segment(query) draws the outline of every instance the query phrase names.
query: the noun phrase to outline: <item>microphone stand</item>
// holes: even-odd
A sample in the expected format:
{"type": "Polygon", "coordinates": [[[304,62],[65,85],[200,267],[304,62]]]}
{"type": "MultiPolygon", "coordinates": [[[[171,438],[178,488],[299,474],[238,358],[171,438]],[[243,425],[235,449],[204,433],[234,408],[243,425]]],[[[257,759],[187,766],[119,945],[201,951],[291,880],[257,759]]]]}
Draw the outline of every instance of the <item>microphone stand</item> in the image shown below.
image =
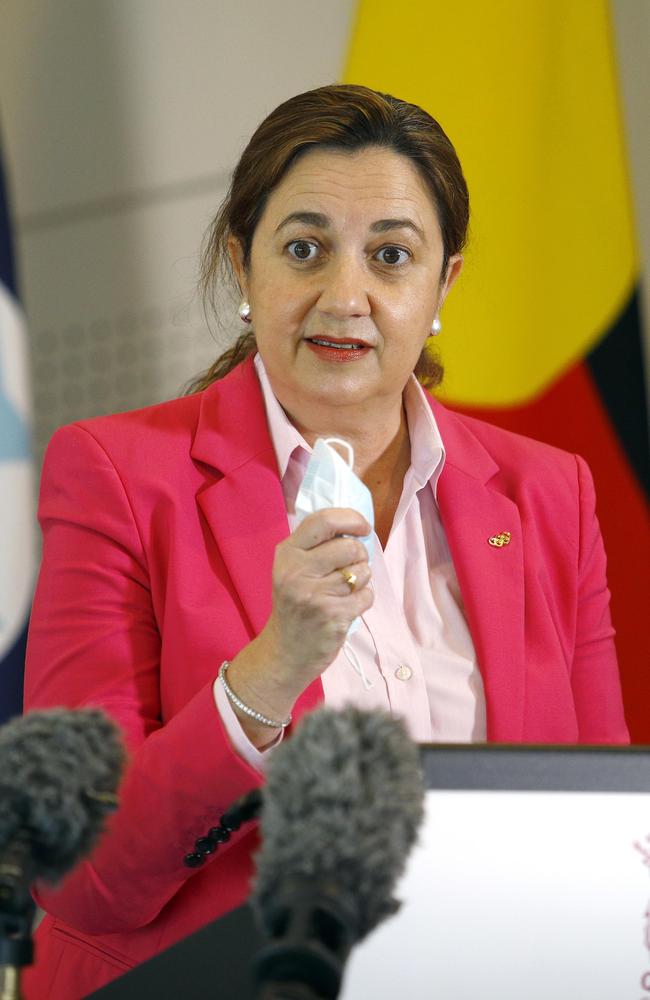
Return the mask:
{"type": "Polygon", "coordinates": [[[22,968],[33,963],[33,952],[32,927],[35,913],[35,905],[28,888],[30,880],[26,871],[29,858],[28,837],[19,837],[9,847],[0,859],[0,1000],[22,1000],[20,980],[22,968]]]}
{"type": "Polygon", "coordinates": [[[318,994],[305,984],[288,982],[272,982],[264,985],[257,993],[255,1000],[321,1000],[322,994],[318,994]]]}
{"type": "Polygon", "coordinates": [[[267,901],[260,913],[268,941],[254,960],[254,977],[257,990],[255,1000],[336,1000],[340,993],[345,965],[355,941],[359,938],[355,909],[346,893],[335,885],[303,877],[287,881],[279,898],[267,901]]]}
{"type": "MultiPolygon", "coordinates": [[[[354,930],[355,911],[343,894],[334,886],[314,886],[310,881],[292,880],[285,890],[282,901],[274,901],[263,916],[258,906],[256,915],[266,932],[267,944],[255,958],[253,972],[256,1000],[334,1000],[339,994],[345,961],[357,936],[354,930]]],[[[220,826],[226,831],[238,830],[243,824],[259,818],[263,805],[263,794],[260,789],[254,789],[235,802],[220,819],[220,826]]]]}
{"type": "Polygon", "coordinates": [[[23,914],[9,915],[5,912],[0,912],[0,1000],[22,1000],[20,981],[21,969],[33,963],[33,943],[31,933],[35,909],[34,903],[30,900],[31,906],[26,905],[23,914]]]}

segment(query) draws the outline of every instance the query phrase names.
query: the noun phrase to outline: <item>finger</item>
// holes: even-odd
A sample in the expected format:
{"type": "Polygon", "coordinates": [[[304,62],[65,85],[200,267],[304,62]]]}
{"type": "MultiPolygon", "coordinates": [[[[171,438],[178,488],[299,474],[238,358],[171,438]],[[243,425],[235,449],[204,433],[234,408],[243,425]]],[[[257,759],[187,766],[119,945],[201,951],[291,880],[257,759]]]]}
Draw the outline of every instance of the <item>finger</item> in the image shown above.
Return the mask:
{"type": "Polygon", "coordinates": [[[367,585],[361,589],[349,594],[345,599],[341,599],[341,602],[350,616],[350,622],[362,615],[371,607],[374,601],[374,592],[371,586],[367,585]]]}
{"type": "Polygon", "coordinates": [[[356,616],[363,615],[373,605],[375,597],[374,589],[369,585],[358,591],[357,591],[351,596],[357,598],[356,611],[356,616]]]}
{"type": "Polygon", "coordinates": [[[342,641],[345,637],[353,621],[367,612],[374,602],[374,592],[370,586],[366,586],[352,593],[348,590],[347,594],[335,596],[331,595],[324,596],[321,604],[330,628],[335,630],[342,641]]]}
{"type": "Polygon", "coordinates": [[[323,577],[352,564],[368,562],[368,553],[362,542],[352,537],[339,537],[323,543],[315,548],[295,553],[298,558],[301,571],[311,577],[323,577]]]}
{"type": "Polygon", "coordinates": [[[334,596],[347,596],[352,593],[358,593],[370,584],[371,572],[368,562],[358,562],[344,566],[346,573],[352,574],[355,579],[354,588],[348,583],[341,570],[337,569],[323,579],[322,584],[324,593],[334,596]]]}
{"type": "Polygon", "coordinates": [[[309,515],[302,521],[290,536],[292,543],[303,549],[310,549],[320,545],[324,542],[342,535],[348,535],[360,537],[368,535],[372,529],[364,517],[357,511],[347,508],[328,508],[309,515]]]}

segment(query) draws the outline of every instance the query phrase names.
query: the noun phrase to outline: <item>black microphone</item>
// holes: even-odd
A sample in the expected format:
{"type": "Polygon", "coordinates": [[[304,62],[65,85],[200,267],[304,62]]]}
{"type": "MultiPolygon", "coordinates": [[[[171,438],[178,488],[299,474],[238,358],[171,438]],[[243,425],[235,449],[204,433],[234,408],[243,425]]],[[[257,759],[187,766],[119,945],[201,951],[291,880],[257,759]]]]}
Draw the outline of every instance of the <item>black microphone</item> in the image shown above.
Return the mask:
{"type": "Polygon", "coordinates": [[[257,857],[257,875],[251,900],[269,944],[258,954],[254,969],[259,998],[338,998],[344,966],[352,947],[400,906],[392,896],[395,881],[402,872],[423,815],[424,786],[417,747],[408,736],[402,723],[381,712],[367,712],[352,708],[338,711],[324,708],[307,715],[294,736],[272,752],[269,762],[261,816],[262,845],[257,857]]]}
{"type": "Polygon", "coordinates": [[[126,756],[119,728],[99,709],[33,711],[0,727],[0,966],[19,967],[32,962],[31,926],[34,908],[28,888],[37,878],[55,884],[91,851],[102,829],[106,815],[118,806],[116,793],[126,756]]]}

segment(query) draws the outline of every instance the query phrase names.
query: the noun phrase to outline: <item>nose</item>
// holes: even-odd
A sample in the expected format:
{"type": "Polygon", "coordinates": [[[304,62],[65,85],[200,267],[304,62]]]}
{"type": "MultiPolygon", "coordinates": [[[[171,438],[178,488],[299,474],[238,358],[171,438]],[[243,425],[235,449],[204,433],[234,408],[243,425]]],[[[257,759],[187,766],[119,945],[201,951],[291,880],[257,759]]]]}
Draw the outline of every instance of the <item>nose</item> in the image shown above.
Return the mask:
{"type": "Polygon", "coordinates": [[[367,282],[368,276],[362,262],[344,255],[330,262],[323,273],[323,284],[317,305],[321,312],[336,319],[345,319],[368,316],[371,310],[368,294],[367,282]]]}

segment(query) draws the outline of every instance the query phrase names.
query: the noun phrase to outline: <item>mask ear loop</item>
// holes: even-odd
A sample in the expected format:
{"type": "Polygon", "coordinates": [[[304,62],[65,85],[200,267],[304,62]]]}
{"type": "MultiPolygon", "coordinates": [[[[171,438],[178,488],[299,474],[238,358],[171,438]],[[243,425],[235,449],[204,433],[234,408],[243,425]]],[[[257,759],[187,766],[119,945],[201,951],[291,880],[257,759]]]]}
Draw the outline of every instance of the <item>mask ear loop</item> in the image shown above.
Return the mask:
{"type": "Polygon", "coordinates": [[[369,690],[375,685],[367,677],[355,651],[347,640],[346,640],[343,647],[344,654],[355,672],[357,673],[361,680],[365,689],[369,690]]]}
{"type": "Polygon", "coordinates": [[[354,464],[354,451],[352,446],[345,440],[334,437],[324,438],[324,443],[330,446],[335,443],[347,452],[347,459],[344,459],[347,463],[350,469],[352,469],[354,464]]]}

